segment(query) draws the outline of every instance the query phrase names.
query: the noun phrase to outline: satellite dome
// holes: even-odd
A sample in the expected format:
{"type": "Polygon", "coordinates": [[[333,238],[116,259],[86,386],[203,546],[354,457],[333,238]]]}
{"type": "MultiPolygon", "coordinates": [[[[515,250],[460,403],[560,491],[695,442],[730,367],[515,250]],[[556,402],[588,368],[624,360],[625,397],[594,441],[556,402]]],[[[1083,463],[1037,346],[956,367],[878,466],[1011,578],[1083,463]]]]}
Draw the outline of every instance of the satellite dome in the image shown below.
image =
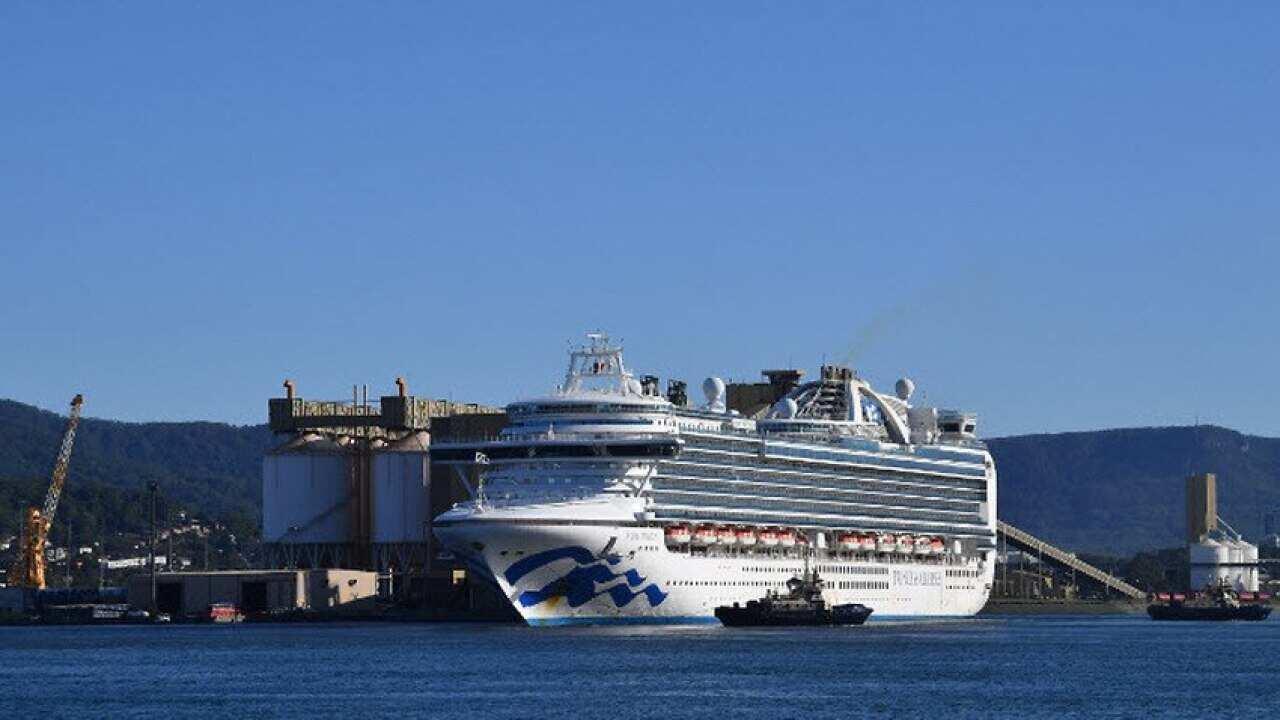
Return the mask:
{"type": "Polygon", "coordinates": [[[629,394],[639,395],[643,394],[643,387],[641,382],[634,378],[627,378],[626,383],[626,387],[629,394]]]}
{"type": "Polygon", "coordinates": [[[703,391],[707,401],[707,409],[718,412],[722,412],[726,409],[725,400],[725,384],[723,380],[717,377],[710,377],[703,381],[703,391]]]}
{"type": "Polygon", "coordinates": [[[722,398],[725,392],[725,384],[723,380],[717,377],[708,377],[703,383],[702,388],[708,402],[713,404],[722,398]]]}
{"type": "Polygon", "coordinates": [[[898,380],[895,385],[895,391],[898,398],[904,401],[909,400],[915,388],[913,381],[905,377],[898,380]]]}

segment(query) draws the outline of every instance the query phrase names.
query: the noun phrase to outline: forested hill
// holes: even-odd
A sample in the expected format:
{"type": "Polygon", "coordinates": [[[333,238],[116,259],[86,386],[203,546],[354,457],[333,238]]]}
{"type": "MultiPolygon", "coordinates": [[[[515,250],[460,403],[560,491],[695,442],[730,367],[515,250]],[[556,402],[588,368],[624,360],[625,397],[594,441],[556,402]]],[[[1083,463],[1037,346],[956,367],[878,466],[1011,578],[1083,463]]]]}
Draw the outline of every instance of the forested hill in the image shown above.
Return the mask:
{"type": "MultiPolygon", "coordinates": [[[[271,440],[266,426],[238,427],[208,422],[162,423],[125,423],[86,418],[81,421],[69,468],[68,503],[79,497],[78,484],[86,489],[100,485],[129,492],[143,489],[149,480],[159,481],[163,495],[210,518],[226,522],[250,516],[256,520],[260,503],[261,459],[271,440]]],[[[18,483],[37,489],[37,495],[24,501],[36,505],[40,503],[66,423],[65,417],[14,401],[0,400],[0,481],[9,487],[0,496],[11,502],[18,483]]],[[[13,532],[19,507],[0,506],[0,530],[13,532]]],[[[89,508],[76,508],[77,514],[89,508]]]]}
{"type": "Polygon", "coordinates": [[[1236,530],[1256,541],[1263,529],[1263,512],[1280,507],[1280,439],[1249,436],[1221,427],[1203,426],[1111,430],[1011,437],[988,441],[999,475],[999,516],[1012,524],[1070,550],[1117,554],[1138,550],[1177,546],[1184,542],[1186,476],[1199,472],[1217,473],[1219,512],[1236,530]]]}
{"type": "MultiPolygon", "coordinates": [[[[1193,472],[1210,471],[1218,473],[1220,510],[1225,519],[1248,537],[1259,537],[1264,510],[1280,507],[1280,439],[1249,436],[1217,426],[1109,430],[1001,438],[988,441],[999,471],[999,517],[1070,550],[1114,554],[1179,545],[1183,542],[1184,478],[1193,472]]],[[[244,526],[246,517],[259,517],[261,459],[271,440],[266,426],[238,427],[212,423],[121,423],[88,418],[82,422],[72,459],[69,484],[100,485],[136,492],[150,479],[159,480],[164,494],[187,509],[212,519],[244,526]]],[[[65,417],[12,401],[0,400],[0,485],[28,481],[41,497],[65,423],[65,417]]],[[[0,531],[13,528],[19,507],[10,505],[18,494],[13,488],[0,494],[0,531]]]]}

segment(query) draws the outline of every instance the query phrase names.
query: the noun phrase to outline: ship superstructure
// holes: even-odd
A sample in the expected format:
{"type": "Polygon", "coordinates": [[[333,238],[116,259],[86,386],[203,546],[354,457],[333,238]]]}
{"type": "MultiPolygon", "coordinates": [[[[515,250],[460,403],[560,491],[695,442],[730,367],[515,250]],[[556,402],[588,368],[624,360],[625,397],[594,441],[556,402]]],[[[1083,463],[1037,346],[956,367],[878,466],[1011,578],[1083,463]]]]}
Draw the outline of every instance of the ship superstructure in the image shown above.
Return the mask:
{"type": "Polygon", "coordinates": [[[899,380],[894,397],[881,394],[847,368],[824,365],[815,381],[800,383],[798,371],[787,393],[750,418],[728,409],[724,381],[710,377],[703,385],[706,403],[689,408],[683,383],[671,382],[664,397],[655,377],[636,378],[623,364],[622,349],[595,333],[585,346],[572,351],[564,383],[549,396],[509,404],[509,424],[495,440],[433,445],[433,461],[450,464],[473,497],[435,519],[436,533],[445,545],[477,571],[493,579],[529,623],[714,621],[714,608],[759,597],[765,589],[784,590],[788,580],[802,572],[806,557],[827,580],[825,592],[831,604],[861,603],[875,609],[875,618],[970,616],[988,599],[994,563],[996,472],[990,456],[975,435],[975,415],[911,405],[912,382],[899,380]]]}

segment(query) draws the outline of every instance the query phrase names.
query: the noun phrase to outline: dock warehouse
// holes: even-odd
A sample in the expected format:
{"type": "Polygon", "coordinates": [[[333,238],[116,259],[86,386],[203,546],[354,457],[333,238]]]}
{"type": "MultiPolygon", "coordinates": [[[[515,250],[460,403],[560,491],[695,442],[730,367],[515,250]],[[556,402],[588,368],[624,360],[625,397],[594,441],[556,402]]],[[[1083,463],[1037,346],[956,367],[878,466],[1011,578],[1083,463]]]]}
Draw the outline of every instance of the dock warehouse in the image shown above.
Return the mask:
{"type": "MultiPolygon", "coordinates": [[[[290,610],[328,610],[372,599],[376,593],[376,572],[344,569],[318,569],[310,570],[275,569],[271,570],[242,570],[156,573],[157,611],[179,617],[204,613],[215,603],[232,603],[245,613],[276,612],[290,610]]],[[[150,577],[146,572],[130,576],[128,583],[128,602],[133,608],[146,609],[150,606],[150,577]]]]}

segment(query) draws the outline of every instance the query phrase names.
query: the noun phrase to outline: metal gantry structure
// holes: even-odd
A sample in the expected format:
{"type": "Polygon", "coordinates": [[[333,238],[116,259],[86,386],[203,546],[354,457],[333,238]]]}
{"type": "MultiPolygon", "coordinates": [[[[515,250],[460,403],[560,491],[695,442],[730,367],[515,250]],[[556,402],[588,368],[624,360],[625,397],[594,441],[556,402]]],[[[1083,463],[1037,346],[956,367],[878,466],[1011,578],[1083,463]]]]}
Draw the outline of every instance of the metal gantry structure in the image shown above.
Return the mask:
{"type": "Polygon", "coordinates": [[[1120,579],[1080,559],[1075,555],[1052,545],[1003,521],[998,521],[998,535],[1009,545],[1023,551],[1036,554],[1042,560],[1047,559],[1090,578],[1107,588],[1133,599],[1146,599],[1147,593],[1120,579]]]}
{"type": "MultiPolygon", "coordinates": [[[[46,587],[45,573],[46,567],[45,549],[49,532],[56,514],[67,476],[68,467],[83,404],[83,397],[78,393],[72,401],[68,421],[55,462],[51,480],[42,508],[29,507],[23,514],[19,550],[8,575],[8,583],[12,586],[42,589],[46,587]]],[[[71,561],[69,547],[67,562],[71,561]]]]}

